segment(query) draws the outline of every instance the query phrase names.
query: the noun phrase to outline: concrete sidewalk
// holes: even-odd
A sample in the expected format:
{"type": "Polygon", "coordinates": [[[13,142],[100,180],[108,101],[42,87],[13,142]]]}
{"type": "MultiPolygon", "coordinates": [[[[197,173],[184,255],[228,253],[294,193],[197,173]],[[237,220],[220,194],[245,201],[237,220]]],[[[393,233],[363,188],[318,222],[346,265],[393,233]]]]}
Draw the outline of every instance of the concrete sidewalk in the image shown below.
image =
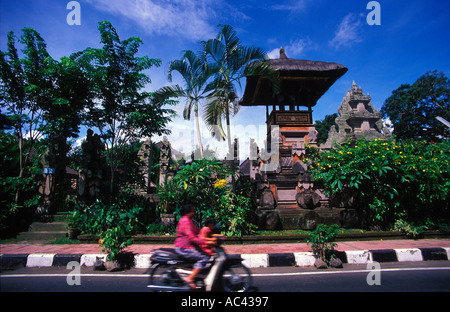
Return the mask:
{"type": "MultiPolygon", "coordinates": [[[[409,261],[450,260],[450,239],[431,239],[411,240],[404,239],[400,240],[354,241],[337,242],[336,255],[344,263],[360,263],[409,261]]],[[[0,269],[9,269],[19,266],[33,267],[66,266],[69,261],[76,261],[85,266],[92,266],[98,257],[105,256],[98,244],[55,245],[23,242],[16,244],[0,244],[0,269]]],[[[305,243],[289,243],[285,244],[224,245],[228,254],[239,254],[244,259],[244,263],[249,267],[302,266],[313,266],[315,260],[310,247],[305,243]]],[[[148,244],[135,244],[124,250],[134,254],[134,266],[140,268],[150,267],[150,256],[155,250],[165,247],[173,247],[173,245],[163,244],[158,245],[148,244]]]]}

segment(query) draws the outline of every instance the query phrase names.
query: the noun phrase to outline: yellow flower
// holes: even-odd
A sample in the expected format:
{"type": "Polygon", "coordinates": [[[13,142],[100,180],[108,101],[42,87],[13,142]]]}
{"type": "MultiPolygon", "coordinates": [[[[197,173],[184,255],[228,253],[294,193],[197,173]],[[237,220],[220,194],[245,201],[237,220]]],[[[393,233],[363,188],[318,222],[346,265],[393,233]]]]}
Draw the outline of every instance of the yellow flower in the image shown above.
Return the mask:
{"type": "Polygon", "coordinates": [[[215,182],[214,187],[215,188],[221,188],[225,187],[227,183],[226,179],[219,179],[215,182]]]}

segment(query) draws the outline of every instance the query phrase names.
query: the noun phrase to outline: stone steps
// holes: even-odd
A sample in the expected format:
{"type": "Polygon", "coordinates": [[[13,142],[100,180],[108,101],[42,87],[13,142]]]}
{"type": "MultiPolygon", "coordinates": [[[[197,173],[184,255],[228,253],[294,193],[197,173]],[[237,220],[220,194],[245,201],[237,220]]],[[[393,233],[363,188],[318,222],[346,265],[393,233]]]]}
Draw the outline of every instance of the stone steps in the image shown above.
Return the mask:
{"type": "Polygon", "coordinates": [[[67,237],[67,223],[59,221],[57,222],[51,222],[47,223],[41,222],[33,222],[30,226],[28,231],[19,233],[17,239],[21,240],[34,241],[53,241],[58,239],[62,239],[67,237]]]}

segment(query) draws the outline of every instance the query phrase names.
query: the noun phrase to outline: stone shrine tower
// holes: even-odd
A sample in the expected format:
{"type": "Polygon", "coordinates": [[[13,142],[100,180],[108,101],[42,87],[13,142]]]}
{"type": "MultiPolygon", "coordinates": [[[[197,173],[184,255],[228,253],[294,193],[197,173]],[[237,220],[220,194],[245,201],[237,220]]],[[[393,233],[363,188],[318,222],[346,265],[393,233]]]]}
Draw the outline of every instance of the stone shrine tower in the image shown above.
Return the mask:
{"type": "Polygon", "coordinates": [[[284,229],[295,228],[312,229],[319,223],[333,223],[335,216],[329,207],[328,200],[318,186],[313,184],[312,177],[307,171],[307,165],[303,162],[305,151],[305,144],[316,146],[317,133],[313,124],[312,109],[320,98],[348,69],[341,64],[316,61],[291,59],[287,57],[283,48],[280,48],[280,59],[272,59],[268,61],[279,73],[280,79],[280,92],[275,96],[272,84],[269,79],[263,76],[248,76],[246,86],[240,105],[247,106],[265,106],[266,110],[267,136],[267,145],[266,154],[259,152],[257,161],[258,171],[256,178],[258,185],[258,214],[260,218],[260,225],[270,228],[280,227],[284,229]],[[275,127],[278,131],[270,131],[275,127]],[[270,155],[270,160],[265,156],[270,155]]]}
{"type": "Polygon", "coordinates": [[[389,130],[383,128],[383,124],[381,118],[381,113],[374,108],[369,94],[365,95],[355,82],[353,82],[352,87],[346,94],[338,110],[339,115],[335,120],[335,125],[330,128],[327,142],[320,147],[325,148],[331,148],[335,144],[342,144],[348,142],[352,142],[364,138],[368,140],[379,139],[384,139],[388,136],[391,136],[389,130]]]}

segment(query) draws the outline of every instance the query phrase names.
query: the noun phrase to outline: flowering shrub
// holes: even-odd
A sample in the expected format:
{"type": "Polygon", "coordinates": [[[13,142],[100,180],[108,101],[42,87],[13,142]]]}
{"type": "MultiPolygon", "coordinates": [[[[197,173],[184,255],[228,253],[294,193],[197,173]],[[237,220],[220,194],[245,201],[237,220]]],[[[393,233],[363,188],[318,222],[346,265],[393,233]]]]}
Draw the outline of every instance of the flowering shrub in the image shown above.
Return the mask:
{"type": "Polygon", "coordinates": [[[214,187],[215,188],[222,188],[226,186],[227,184],[227,183],[226,179],[219,179],[215,182],[214,187]]]}
{"type": "MultiPolygon", "coordinates": [[[[235,193],[232,192],[231,186],[227,184],[226,178],[231,175],[231,170],[220,162],[215,160],[211,160],[201,159],[184,166],[177,173],[168,183],[172,184],[171,190],[176,191],[171,195],[175,200],[178,208],[187,203],[195,204],[197,211],[197,218],[200,221],[211,217],[221,224],[221,229],[222,233],[228,236],[234,235],[239,236],[252,233],[256,227],[250,220],[251,202],[250,197],[243,195],[245,186],[241,188],[239,182],[235,193]]],[[[160,196],[164,197],[164,189],[161,189],[160,196]]]]}
{"type": "Polygon", "coordinates": [[[450,179],[449,175],[450,143],[442,143],[411,141],[397,143],[391,140],[378,140],[370,141],[360,140],[353,144],[348,144],[335,148],[328,152],[320,152],[316,149],[309,147],[307,155],[310,166],[310,171],[316,180],[323,183],[328,194],[335,196],[345,194],[353,197],[356,208],[366,209],[371,215],[373,224],[387,227],[392,225],[398,219],[425,222],[448,217],[450,197],[450,179]]]}

